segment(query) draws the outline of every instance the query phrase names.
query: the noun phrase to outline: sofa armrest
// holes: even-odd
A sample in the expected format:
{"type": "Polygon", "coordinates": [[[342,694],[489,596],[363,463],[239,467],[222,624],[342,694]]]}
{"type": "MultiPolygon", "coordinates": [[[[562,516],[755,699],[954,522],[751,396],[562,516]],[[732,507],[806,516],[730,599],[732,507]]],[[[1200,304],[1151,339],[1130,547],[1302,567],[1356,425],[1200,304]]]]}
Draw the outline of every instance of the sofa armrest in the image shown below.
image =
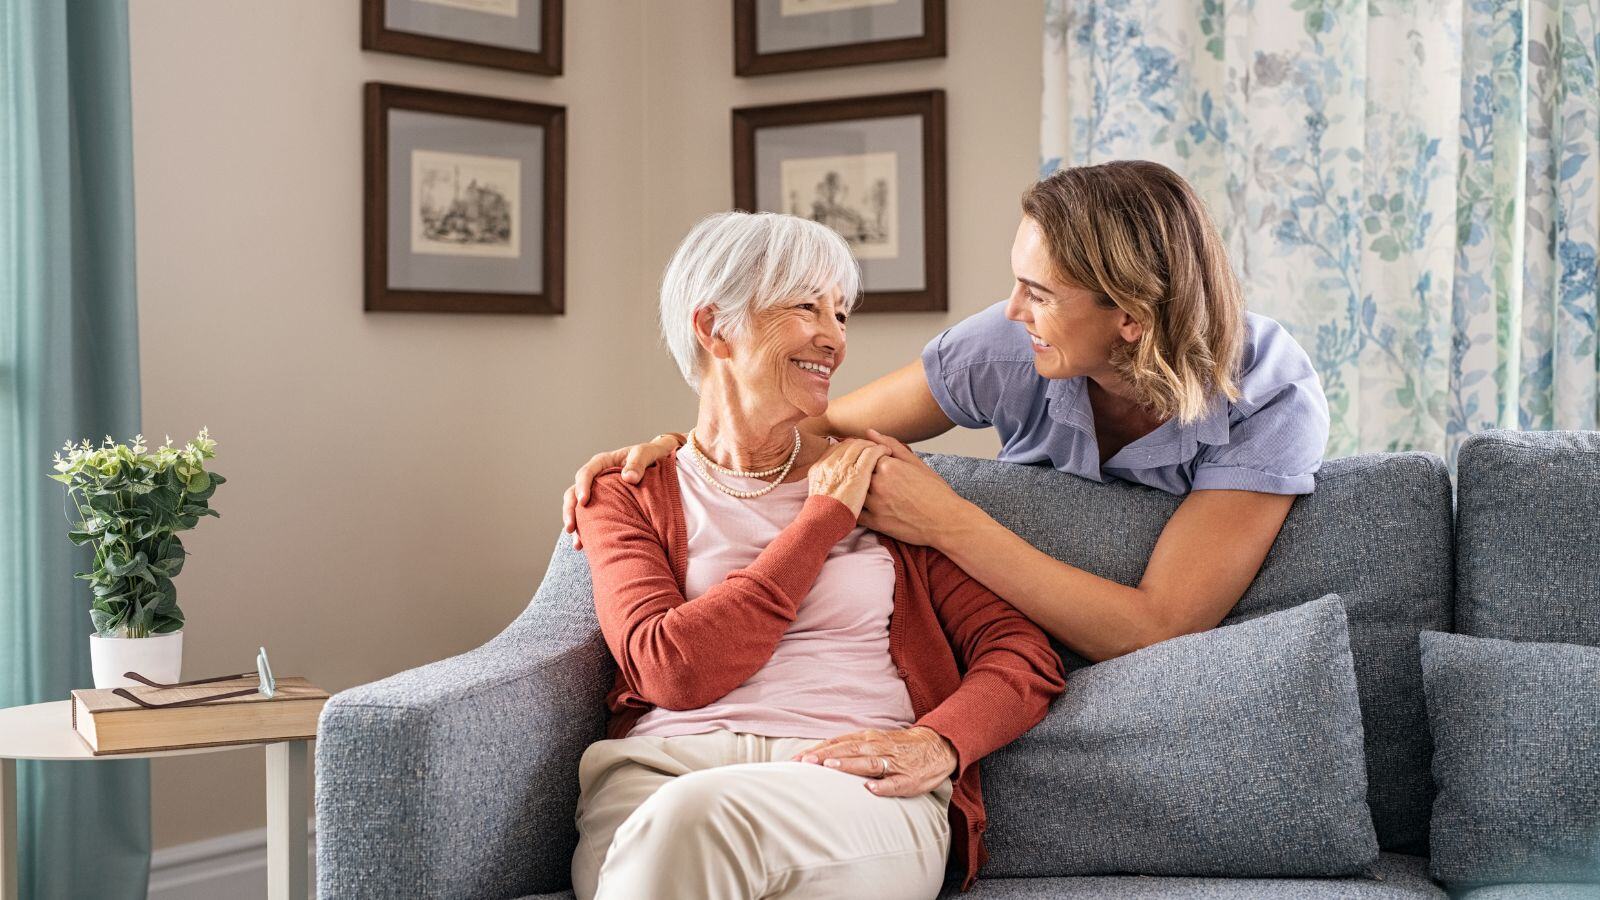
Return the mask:
{"type": "Polygon", "coordinates": [[[615,670],[593,614],[586,561],[562,538],[538,594],[523,615],[493,640],[470,652],[339,693],[329,700],[321,715],[316,753],[317,877],[319,896],[346,898],[421,896],[444,898],[509,898],[562,889],[569,883],[571,855],[576,845],[577,764],[586,745],[603,737],[606,695],[615,670]]]}

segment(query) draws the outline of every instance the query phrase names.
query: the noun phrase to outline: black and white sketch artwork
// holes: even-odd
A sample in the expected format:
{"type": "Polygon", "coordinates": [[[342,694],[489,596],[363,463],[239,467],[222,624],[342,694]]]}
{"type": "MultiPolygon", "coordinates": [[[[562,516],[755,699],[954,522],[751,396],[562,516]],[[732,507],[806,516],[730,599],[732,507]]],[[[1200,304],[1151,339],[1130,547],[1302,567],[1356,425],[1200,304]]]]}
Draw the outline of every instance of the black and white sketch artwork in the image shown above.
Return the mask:
{"type": "Polygon", "coordinates": [[[824,224],[844,237],[857,259],[892,259],[899,256],[897,157],[895,151],[822,157],[795,157],[783,159],[780,164],[781,197],[785,212],[824,224]]]}
{"type": "Polygon", "coordinates": [[[420,150],[412,150],[412,162],[412,252],[445,255],[515,258],[520,255],[520,217],[521,163],[520,159],[420,150]]]}

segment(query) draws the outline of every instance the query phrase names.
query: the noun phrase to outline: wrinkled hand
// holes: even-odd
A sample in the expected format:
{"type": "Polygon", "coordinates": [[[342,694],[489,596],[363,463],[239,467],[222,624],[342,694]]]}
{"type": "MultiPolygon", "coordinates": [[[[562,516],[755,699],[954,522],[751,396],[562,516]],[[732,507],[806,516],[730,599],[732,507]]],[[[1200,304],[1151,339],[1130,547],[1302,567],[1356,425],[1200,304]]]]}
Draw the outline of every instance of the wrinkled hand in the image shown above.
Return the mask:
{"type": "Polygon", "coordinates": [[[957,520],[964,500],[935,472],[905,444],[870,428],[867,435],[889,453],[877,464],[859,521],[860,525],[909,544],[938,547],[936,528],[957,520]]]}
{"type": "Polygon", "coordinates": [[[915,797],[931,792],[953,774],[958,764],[958,755],[948,740],[925,725],[896,730],[866,730],[843,735],[824,741],[796,754],[792,761],[821,765],[866,778],[866,788],[883,797],[915,797]]]}
{"type": "Polygon", "coordinates": [[[603,470],[619,466],[624,469],[620,476],[625,483],[636,484],[641,480],[643,471],[678,450],[680,446],[674,436],[664,434],[651,441],[616,450],[596,454],[575,473],[574,484],[565,491],[563,497],[563,529],[574,535],[573,546],[574,550],[582,548],[581,537],[577,532],[576,507],[588,504],[592,482],[603,470]]]}
{"type": "Polygon", "coordinates": [[[875,464],[889,452],[886,448],[872,441],[851,438],[841,441],[830,448],[808,471],[809,494],[832,497],[847,506],[853,516],[859,517],[873,476],[875,464]]]}

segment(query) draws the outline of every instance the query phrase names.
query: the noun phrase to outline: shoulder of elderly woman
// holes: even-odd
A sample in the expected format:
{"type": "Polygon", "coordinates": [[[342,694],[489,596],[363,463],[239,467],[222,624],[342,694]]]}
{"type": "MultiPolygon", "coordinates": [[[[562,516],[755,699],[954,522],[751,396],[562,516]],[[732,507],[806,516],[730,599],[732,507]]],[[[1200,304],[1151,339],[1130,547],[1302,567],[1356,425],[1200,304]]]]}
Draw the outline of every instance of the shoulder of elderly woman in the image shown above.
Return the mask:
{"type": "Polygon", "coordinates": [[[611,467],[604,470],[595,477],[592,483],[588,502],[577,507],[575,511],[581,521],[586,510],[614,508],[620,505],[643,513],[647,506],[642,495],[660,490],[664,466],[654,465],[644,470],[638,483],[632,483],[622,480],[622,467],[611,467]]]}

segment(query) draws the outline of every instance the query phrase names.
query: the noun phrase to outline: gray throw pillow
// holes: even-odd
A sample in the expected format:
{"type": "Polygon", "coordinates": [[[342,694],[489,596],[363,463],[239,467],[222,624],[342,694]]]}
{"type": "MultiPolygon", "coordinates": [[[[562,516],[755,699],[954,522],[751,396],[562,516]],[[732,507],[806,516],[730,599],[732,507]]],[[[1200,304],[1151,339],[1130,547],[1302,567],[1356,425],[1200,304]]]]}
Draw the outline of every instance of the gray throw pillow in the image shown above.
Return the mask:
{"type": "Polygon", "coordinates": [[[1433,774],[1437,787],[1431,827],[1431,875],[1453,886],[1502,882],[1600,882],[1600,648],[1560,643],[1527,643],[1426,631],[1421,634],[1421,664],[1434,751],[1433,774]]]}
{"type": "Polygon", "coordinates": [[[1362,723],[1343,601],[1335,594],[1294,608],[1164,642],[1074,672],[1044,722],[982,762],[991,856],[984,877],[1018,877],[1126,874],[1245,877],[1358,875],[1380,854],[1367,801],[1362,723]]]}

